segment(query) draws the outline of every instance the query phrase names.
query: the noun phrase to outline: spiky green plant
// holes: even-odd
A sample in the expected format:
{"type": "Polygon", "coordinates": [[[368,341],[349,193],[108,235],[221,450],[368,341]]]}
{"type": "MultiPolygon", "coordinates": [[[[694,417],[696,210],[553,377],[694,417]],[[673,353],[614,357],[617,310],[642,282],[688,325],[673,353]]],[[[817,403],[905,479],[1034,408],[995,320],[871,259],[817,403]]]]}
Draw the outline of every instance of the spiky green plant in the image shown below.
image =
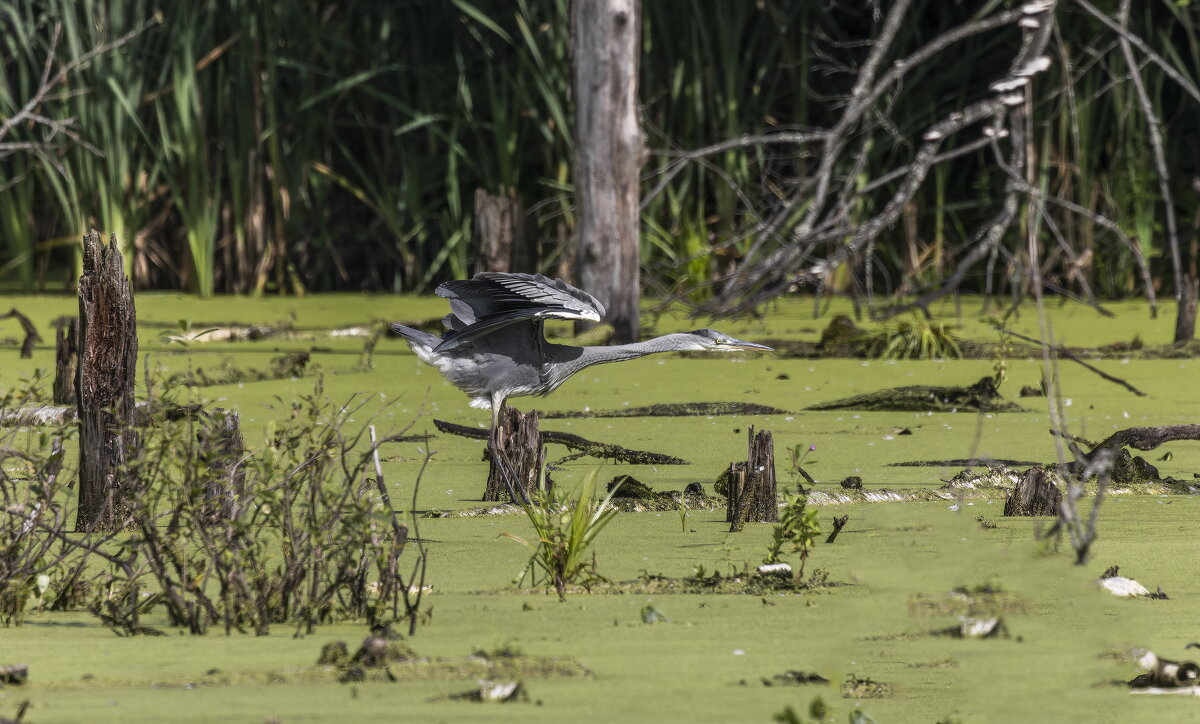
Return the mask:
{"type": "Polygon", "coordinates": [[[521,581],[532,571],[535,585],[540,581],[553,586],[561,601],[565,600],[566,585],[578,582],[586,587],[594,582],[604,580],[596,570],[595,556],[591,549],[595,539],[618,512],[610,506],[611,499],[620,486],[616,486],[598,503],[595,498],[599,471],[593,470],[586,475],[577,496],[571,500],[543,482],[536,499],[521,506],[534,529],[535,537],[528,539],[509,533],[503,534],[531,549],[532,555],[517,580],[521,581]]]}
{"type": "Polygon", "coordinates": [[[880,330],[866,334],[864,341],[864,351],[868,357],[887,359],[950,359],[962,357],[959,341],[943,322],[924,320],[914,315],[909,318],[889,320],[880,330]]]}

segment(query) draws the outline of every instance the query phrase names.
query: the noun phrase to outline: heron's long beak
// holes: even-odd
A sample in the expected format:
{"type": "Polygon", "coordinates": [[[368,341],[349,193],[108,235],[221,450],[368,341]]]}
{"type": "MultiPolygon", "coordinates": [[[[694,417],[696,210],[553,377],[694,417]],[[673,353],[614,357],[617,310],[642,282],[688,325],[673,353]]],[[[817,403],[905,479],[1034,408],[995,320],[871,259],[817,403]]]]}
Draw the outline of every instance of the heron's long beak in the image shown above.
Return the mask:
{"type": "Polygon", "coordinates": [[[730,346],[737,349],[749,351],[774,351],[774,349],[764,345],[740,340],[732,339],[730,346]]]}

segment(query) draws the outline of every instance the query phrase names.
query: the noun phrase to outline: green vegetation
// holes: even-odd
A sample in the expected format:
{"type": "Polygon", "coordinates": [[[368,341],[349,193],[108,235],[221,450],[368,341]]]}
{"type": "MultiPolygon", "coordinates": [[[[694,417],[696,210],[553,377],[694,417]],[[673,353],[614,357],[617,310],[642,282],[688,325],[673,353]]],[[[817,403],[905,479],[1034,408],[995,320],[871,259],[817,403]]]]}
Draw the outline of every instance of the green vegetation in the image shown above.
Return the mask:
{"type": "Polygon", "coordinates": [[[790,495],[785,497],[780,516],[780,522],[773,528],[772,539],[762,563],[769,565],[779,563],[785,544],[790,544],[791,553],[799,553],[800,565],[795,576],[797,580],[803,580],[804,570],[809,554],[816,543],[816,537],[821,532],[816,509],[806,507],[806,497],[802,495],[790,495]]]}
{"type": "Polygon", "coordinates": [[[878,331],[867,334],[865,340],[866,356],[883,359],[907,359],[920,360],[961,358],[959,342],[944,322],[922,320],[914,315],[910,318],[889,320],[878,331]]]}
{"type": "MultiPolygon", "coordinates": [[[[0,87],[0,119],[9,118],[36,93],[49,56],[56,68],[107,44],[121,44],[78,65],[37,107],[41,116],[75,120],[47,140],[42,126],[18,124],[0,147],[0,284],[24,291],[58,288],[75,264],[72,249],[89,224],[117,234],[139,288],[248,293],[362,289],[390,292],[421,290],[468,272],[474,192],[514,193],[528,211],[539,270],[564,265],[574,227],[569,1],[551,0],[360,3],[343,8],[313,3],[256,3],[243,0],[134,1],[0,0],[0,52],[6,76],[0,87]]],[[[808,148],[785,138],[795,130],[834,127],[855,79],[879,31],[881,9],[869,3],[827,4],[778,0],[708,4],[679,0],[643,2],[640,95],[648,148],[642,212],[642,263],[651,287],[701,299],[755,246],[755,227],[810,174],[808,148]],[[751,134],[778,137],[768,144],[730,144],[695,158],[687,153],[751,134]]],[[[1163,210],[1146,119],[1121,52],[1095,54],[1095,42],[1116,43],[1116,35],[1092,15],[1060,5],[1051,54],[1055,67],[1032,85],[1034,186],[1111,220],[1119,235],[1085,215],[1048,203],[1039,231],[1048,283],[1072,295],[1123,298],[1150,284],[1172,288],[1163,210]]],[[[912,162],[918,140],[934,121],[991,93],[986,86],[1007,73],[1020,36],[1010,27],[952,44],[890,87],[877,106],[881,131],[839,158],[834,178],[863,192],[843,213],[861,222],[886,205],[902,181],[887,174],[912,162]]],[[[945,281],[996,207],[1007,179],[988,147],[934,167],[898,224],[884,232],[873,252],[871,279],[847,264],[830,282],[839,291],[909,292],[945,281]]],[[[1164,61],[1138,64],[1155,116],[1165,121],[1193,112],[1199,50],[1197,3],[1155,1],[1136,7],[1128,24],[1164,61]]],[[[909,55],[952,28],[1013,9],[1013,3],[975,5],[914,0],[882,67],[909,55]]],[[[1026,239],[1024,224],[1012,226],[987,269],[965,280],[971,291],[1021,289],[1026,239]]],[[[1164,133],[1173,200],[1187,229],[1195,142],[1186,133],[1164,133]]],[[[1182,263],[1194,267],[1196,251],[1183,244],[1182,263]]]]}
{"type": "Polygon", "coordinates": [[[566,585],[578,583],[587,588],[593,582],[606,580],[597,572],[594,552],[590,561],[587,557],[597,536],[617,514],[617,510],[608,504],[622,485],[616,485],[600,503],[595,500],[598,471],[594,470],[586,475],[575,499],[570,500],[545,483],[544,475],[537,499],[522,506],[528,520],[533,525],[536,538],[529,540],[510,533],[504,534],[532,549],[532,556],[517,578],[518,586],[532,570],[534,586],[539,584],[538,570],[542,575],[542,581],[553,586],[561,602],[565,601],[566,585]]]}
{"type": "MultiPolygon", "coordinates": [[[[428,662],[391,666],[396,681],[337,682],[342,673],[315,665],[323,645],[343,639],[353,650],[367,633],[367,615],[346,611],[319,621],[312,633],[292,637],[303,615],[256,637],[213,624],[205,635],[181,636],[162,603],[140,613],[139,624],[171,635],[116,637],[76,600],[68,611],[53,610],[57,574],[39,603],[36,575],[18,627],[0,629],[0,663],[30,664],[29,684],[4,688],[0,716],[13,716],[20,700],[31,699],[28,722],[142,721],[319,720],[336,714],[359,721],[393,720],[398,707],[417,719],[528,721],[641,719],[658,710],[695,721],[768,721],[788,706],[809,721],[808,703],[819,696],[827,706],[825,721],[844,722],[857,710],[880,722],[1074,720],[1101,710],[1113,719],[1185,718],[1193,707],[1184,697],[1135,697],[1111,682],[1137,673],[1124,652],[1141,645],[1183,659],[1200,585],[1180,562],[1199,553],[1193,531],[1200,498],[1115,494],[1105,501],[1089,567],[1032,535],[1038,521],[1002,518],[1000,497],[924,502],[805,506],[825,528],[833,515],[852,518],[834,545],[821,545],[812,560],[828,573],[827,586],[784,592],[674,592],[640,585],[645,576],[689,580],[698,566],[735,577],[758,564],[775,539],[772,524],[751,524],[731,535],[722,510],[688,510],[686,533],[674,512],[614,514],[583,556],[613,582],[558,600],[553,593],[511,587],[511,579],[529,560],[530,551],[499,537],[529,525],[524,514],[418,519],[429,562],[420,627],[403,642],[428,662]],[[477,704],[453,699],[493,672],[521,679],[534,705],[477,704]],[[1011,637],[971,641],[932,634],[958,625],[958,615],[1002,612],[1011,637]],[[1120,600],[1099,590],[1094,581],[1109,564],[1171,598],[1159,601],[1120,600]],[[891,687],[885,698],[843,698],[840,686],[851,676],[891,687]],[[793,670],[819,673],[829,684],[763,686],[762,679],[793,670]],[[669,618],[646,626],[642,613],[649,606],[669,618]],[[493,666],[464,656],[487,651],[493,666]]],[[[743,417],[545,419],[543,427],[688,458],[691,466],[623,466],[620,471],[668,491],[699,480],[710,490],[717,473],[745,453],[745,426],[773,430],[777,450],[792,449],[820,492],[835,492],[844,476],[861,476],[867,492],[883,487],[931,491],[959,468],[885,467],[889,462],[984,455],[1051,461],[1055,455],[1043,399],[1022,399],[1024,411],[1002,415],[821,412],[796,414],[804,405],[900,384],[968,383],[993,372],[993,360],[706,359],[675,357],[586,370],[553,395],[516,404],[546,410],[612,409],[647,404],[732,399],[771,405],[791,412],[743,417]]],[[[347,432],[374,423],[382,439],[418,419],[408,435],[434,431],[430,417],[472,424],[489,419],[393,339],[377,340],[371,370],[359,364],[373,316],[422,321],[442,314],[441,300],[355,295],[255,300],[144,294],[138,297],[142,352],[154,379],[229,361],[238,368],[263,368],[274,356],[306,350],[324,374],[325,398],[338,402],[368,391],[363,409],[333,407],[324,420],[344,416],[347,432]],[[291,314],[301,335],[231,342],[206,334],[184,349],[161,339],[183,317],[200,330],[232,323],[268,325],[291,314]],[[355,327],[365,336],[328,336],[328,330],[355,327]]],[[[1194,405],[1179,383],[1195,370],[1194,359],[1092,361],[1150,392],[1143,399],[1065,363],[1059,371],[1072,429],[1094,440],[1115,428],[1194,421],[1194,405]]],[[[477,441],[436,436],[381,444],[380,462],[395,510],[478,509],[487,469],[477,441]]],[[[309,419],[300,398],[314,394],[312,376],[194,387],[189,398],[240,412],[248,451],[262,457],[309,419]]],[[[1104,346],[1140,335],[1148,347],[1170,341],[1171,319],[1148,320],[1144,304],[1126,303],[1112,320],[1076,304],[1047,310],[1057,336],[1072,346],[1104,346]]],[[[729,333],[749,338],[818,339],[824,319],[811,319],[812,300],[788,300],[769,319],[737,321],[729,333]]],[[[0,386],[18,396],[53,358],[45,344],[27,361],[4,347],[0,386]]],[[[553,472],[560,500],[601,502],[596,491],[581,494],[596,465],[579,459],[553,472]]],[[[72,311],[73,300],[54,297],[8,299],[45,331],[51,318],[72,311]]],[[[1171,459],[1154,461],[1164,474],[1187,480],[1200,468],[1200,448],[1185,442],[1170,445],[1171,459]]],[[[993,329],[946,306],[934,309],[936,320],[955,324],[964,340],[989,339],[993,329]]],[[[1043,367],[1037,360],[1010,358],[1006,386],[1036,385],[1043,367]]],[[[1036,316],[1023,307],[1012,329],[1036,335],[1036,316]]],[[[658,330],[696,327],[696,321],[666,314],[658,330]]],[[[6,444],[41,451],[38,429],[6,444]]],[[[353,470],[369,447],[364,440],[346,462],[353,470]]],[[[75,448],[64,440],[67,474],[74,468],[75,448]]],[[[329,494],[345,493],[336,465],[329,494]]],[[[334,433],[314,425],[312,445],[334,433]]],[[[849,312],[849,301],[835,300],[832,312],[849,312]]]]}

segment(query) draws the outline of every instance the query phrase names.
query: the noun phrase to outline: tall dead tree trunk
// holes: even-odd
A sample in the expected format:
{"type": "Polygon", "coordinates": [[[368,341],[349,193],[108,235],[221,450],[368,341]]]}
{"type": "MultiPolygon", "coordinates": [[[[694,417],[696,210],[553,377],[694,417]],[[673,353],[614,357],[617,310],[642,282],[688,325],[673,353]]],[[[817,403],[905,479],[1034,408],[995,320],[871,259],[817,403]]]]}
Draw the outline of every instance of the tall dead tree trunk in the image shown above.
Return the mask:
{"type": "Polygon", "coordinates": [[[124,274],[122,256],[114,235],[106,245],[97,231],[93,230],[84,237],[83,273],[78,283],[80,336],[76,392],[80,439],[78,530],[118,529],[128,521],[128,507],[136,485],[126,464],[139,443],[133,426],[135,409],[133,395],[137,353],[136,318],[130,281],[124,274]]]}
{"type": "Polygon", "coordinates": [[[639,216],[639,172],[644,153],[643,138],[637,115],[640,32],[640,0],[577,0],[572,3],[572,24],[575,103],[575,179],[578,226],[577,272],[579,285],[606,305],[608,321],[614,326],[614,343],[627,343],[639,340],[640,277],[638,244],[639,216]]]}
{"type": "Polygon", "coordinates": [[[55,378],[53,386],[53,402],[57,405],[75,405],[76,401],[75,387],[78,364],[79,317],[67,317],[58,321],[56,333],[56,359],[55,378]]]}
{"type": "Polygon", "coordinates": [[[525,227],[524,208],[514,189],[502,189],[499,194],[493,195],[481,188],[476,190],[474,200],[474,231],[478,247],[476,272],[533,272],[535,267],[529,248],[525,227]]]}

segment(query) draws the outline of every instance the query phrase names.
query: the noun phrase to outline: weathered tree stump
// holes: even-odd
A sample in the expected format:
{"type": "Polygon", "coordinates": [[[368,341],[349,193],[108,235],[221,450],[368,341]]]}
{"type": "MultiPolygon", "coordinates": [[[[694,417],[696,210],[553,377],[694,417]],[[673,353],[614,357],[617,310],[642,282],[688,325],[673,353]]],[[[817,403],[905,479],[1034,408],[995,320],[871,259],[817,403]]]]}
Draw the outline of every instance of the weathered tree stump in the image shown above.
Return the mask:
{"type": "Polygon", "coordinates": [[[202,518],[206,523],[217,524],[231,519],[244,493],[244,471],[241,465],[244,452],[244,447],[238,412],[215,408],[204,416],[199,435],[200,457],[206,462],[207,472],[204,479],[203,492],[204,500],[202,518]]]}
{"type": "Polygon", "coordinates": [[[748,432],[748,457],[744,468],[739,469],[736,463],[732,464],[729,471],[727,521],[731,523],[730,532],[740,530],[745,522],[778,522],[777,492],[772,434],[765,430],[756,434],[752,425],[748,432]]]}
{"type": "Polygon", "coordinates": [[[1031,516],[1058,515],[1063,497],[1044,468],[1032,467],[1027,471],[1007,498],[1003,515],[1007,517],[1018,516],[1031,516]]]}
{"type": "Polygon", "coordinates": [[[532,266],[525,230],[524,209],[514,189],[501,189],[501,194],[493,195],[481,188],[476,190],[474,200],[474,230],[478,245],[478,266],[475,272],[505,272],[526,270],[532,266]]]}
{"type": "Polygon", "coordinates": [[[56,334],[56,357],[55,378],[53,386],[53,402],[57,405],[75,405],[76,401],[75,383],[78,365],[79,317],[67,317],[58,320],[56,334]]]}
{"type": "Polygon", "coordinates": [[[487,484],[483,497],[483,501],[510,501],[516,503],[526,502],[538,491],[540,473],[544,463],[545,450],[538,429],[538,416],[535,410],[525,413],[511,407],[505,407],[501,412],[496,427],[489,438],[488,455],[490,463],[487,484]]]}
{"type": "Polygon", "coordinates": [[[78,282],[80,336],[76,392],[80,434],[79,499],[76,530],[114,530],[125,526],[129,519],[129,506],[137,487],[127,464],[138,447],[138,436],[132,425],[135,411],[133,396],[137,354],[136,317],[131,286],[123,270],[122,255],[114,235],[106,245],[97,231],[93,230],[84,237],[83,273],[78,282]]]}
{"type": "Polygon", "coordinates": [[[1174,338],[1174,342],[1177,344],[1189,341],[1195,337],[1195,331],[1198,297],[1200,297],[1200,279],[1186,275],[1180,295],[1174,338]]]}

